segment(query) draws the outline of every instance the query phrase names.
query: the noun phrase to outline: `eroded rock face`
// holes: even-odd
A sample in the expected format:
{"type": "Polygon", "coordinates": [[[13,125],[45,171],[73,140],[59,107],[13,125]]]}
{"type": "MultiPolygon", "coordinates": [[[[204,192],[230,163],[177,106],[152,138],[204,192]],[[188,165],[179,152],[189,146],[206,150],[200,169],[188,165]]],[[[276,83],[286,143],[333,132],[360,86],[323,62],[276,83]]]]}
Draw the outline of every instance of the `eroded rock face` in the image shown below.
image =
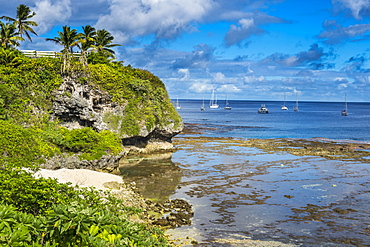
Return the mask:
{"type": "Polygon", "coordinates": [[[66,155],[57,155],[47,160],[44,164],[40,164],[40,168],[51,170],[56,170],[65,168],[68,169],[85,169],[101,171],[109,172],[113,172],[118,169],[119,164],[119,160],[127,154],[126,150],[115,156],[107,155],[104,156],[98,160],[81,160],[76,153],[70,156],[66,155]]]}
{"type": "MultiPolygon", "coordinates": [[[[171,143],[171,138],[181,132],[183,128],[183,124],[175,124],[171,119],[167,119],[166,124],[162,123],[154,126],[149,131],[143,122],[138,135],[130,135],[121,131],[123,123],[125,104],[119,105],[112,101],[112,96],[105,92],[98,89],[91,85],[81,83],[71,78],[65,78],[64,82],[55,94],[55,98],[53,102],[52,112],[52,121],[57,119],[61,121],[60,125],[69,129],[74,129],[86,127],[91,127],[98,131],[105,130],[110,130],[118,134],[124,145],[132,145],[144,148],[149,144],[153,147],[152,143],[164,142],[171,143]],[[112,124],[111,119],[114,119],[114,124],[112,124]]],[[[159,148],[163,145],[158,145],[159,148]]]]}
{"type": "Polygon", "coordinates": [[[111,96],[107,93],[93,88],[93,86],[85,84],[77,83],[73,80],[69,78],[66,78],[56,94],[55,100],[53,101],[52,116],[62,121],[61,125],[69,129],[75,129],[85,127],[92,127],[99,131],[108,129],[107,124],[102,121],[102,116],[105,111],[116,109],[118,106],[111,101],[111,96]]]}

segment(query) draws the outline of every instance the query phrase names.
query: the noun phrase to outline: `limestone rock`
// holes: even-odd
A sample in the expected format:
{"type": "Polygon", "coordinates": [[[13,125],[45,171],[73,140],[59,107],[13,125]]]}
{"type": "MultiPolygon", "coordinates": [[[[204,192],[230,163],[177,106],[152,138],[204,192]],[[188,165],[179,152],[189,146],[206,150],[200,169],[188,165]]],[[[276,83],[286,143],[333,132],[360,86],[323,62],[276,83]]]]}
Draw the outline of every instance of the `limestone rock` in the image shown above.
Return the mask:
{"type": "MultiPolygon", "coordinates": [[[[170,143],[172,137],[181,132],[183,128],[183,123],[177,123],[172,119],[166,119],[164,123],[157,124],[148,130],[145,122],[140,124],[140,129],[139,134],[135,135],[126,134],[121,131],[123,123],[125,104],[120,105],[112,101],[112,96],[108,93],[98,89],[91,85],[82,83],[76,79],[66,77],[59,89],[54,95],[52,111],[52,120],[59,120],[61,126],[72,129],[87,127],[91,127],[98,131],[105,130],[111,130],[119,135],[124,145],[133,145],[141,148],[145,148],[150,143],[151,150],[155,146],[159,147],[163,145],[167,150],[170,144],[158,145],[158,143],[170,143]]],[[[140,110],[140,105],[137,109],[140,110]]]]}

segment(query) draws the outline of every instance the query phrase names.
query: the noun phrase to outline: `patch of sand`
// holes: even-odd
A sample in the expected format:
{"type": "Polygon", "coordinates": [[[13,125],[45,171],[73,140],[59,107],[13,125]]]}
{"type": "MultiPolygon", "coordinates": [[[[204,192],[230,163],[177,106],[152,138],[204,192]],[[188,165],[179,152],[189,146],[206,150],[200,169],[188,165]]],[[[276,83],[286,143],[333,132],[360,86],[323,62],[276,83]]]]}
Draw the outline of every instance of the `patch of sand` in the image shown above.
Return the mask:
{"type": "Polygon", "coordinates": [[[111,182],[115,182],[122,183],[123,181],[122,177],[115,175],[107,173],[94,171],[85,169],[63,169],[56,170],[52,170],[42,169],[34,174],[36,177],[53,178],[57,179],[61,183],[65,183],[70,182],[73,186],[77,185],[81,187],[94,187],[97,189],[108,189],[104,185],[104,183],[111,182]]]}

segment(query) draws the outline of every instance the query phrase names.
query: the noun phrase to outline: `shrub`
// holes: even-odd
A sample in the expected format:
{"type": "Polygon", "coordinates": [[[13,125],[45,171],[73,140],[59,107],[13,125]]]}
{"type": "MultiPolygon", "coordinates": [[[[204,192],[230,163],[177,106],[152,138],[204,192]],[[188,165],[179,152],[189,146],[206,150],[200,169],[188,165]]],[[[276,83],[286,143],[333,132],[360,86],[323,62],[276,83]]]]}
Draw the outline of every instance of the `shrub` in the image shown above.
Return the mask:
{"type": "Polygon", "coordinates": [[[67,201],[76,196],[74,189],[63,184],[59,184],[56,180],[42,178],[36,179],[29,173],[23,170],[17,169],[5,169],[0,171],[0,201],[7,204],[15,206],[20,211],[35,215],[42,213],[54,204],[67,201]]]}
{"type": "Polygon", "coordinates": [[[4,121],[0,120],[0,144],[1,148],[0,165],[4,167],[35,167],[37,159],[42,155],[40,150],[39,145],[32,132],[20,126],[14,124],[8,121],[4,121]]]}
{"type": "Polygon", "coordinates": [[[15,67],[19,66],[22,62],[24,58],[24,55],[19,51],[15,49],[11,49],[2,47],[0,47],[0,64],[8,66],[15,67]]]}
{"type": "Polygon", "coordinates": [[[66,149],[67,151],[76,153],[81,152],[80,159],[92,160],[101,158],[103,155],[110,154],[115,155],[122,151],[121,141],[115,134],[109,131],[104,130],[100,133],[93,130],[92,128],[86,127],[86,128],[70,130],[64,129],[64,139],[62,148],[66,149]]]}
{"type": "Polygon", "coordinates": [[[141,211],[130,207],[125,207],[122,201],[114,197],[108,192],[98,191],[88,188],[74,188],[64,184],[59,184],[55,179],[34,178],[32,174],[23,170],[0,170],[0,246],[89,246],[93,247],[108,246],[168,246],[167,241],[161,230],[144,223],[138,223],[128,220],[130,215],[141,211]]]}
{"type": "Polygon", "coordinates": [[[52,97],[52,92],[60,86],[62,82],[62,79],[59,72],[60,64],[57,59],[47,58],[33,59],[22,57],[22,63],[16,66],[5,65],[0,63],[0,119],[11,120],[19,124],[24,124],[31,125],[49,122],[49,110],[51,109],[53,96],[52,97]]]}

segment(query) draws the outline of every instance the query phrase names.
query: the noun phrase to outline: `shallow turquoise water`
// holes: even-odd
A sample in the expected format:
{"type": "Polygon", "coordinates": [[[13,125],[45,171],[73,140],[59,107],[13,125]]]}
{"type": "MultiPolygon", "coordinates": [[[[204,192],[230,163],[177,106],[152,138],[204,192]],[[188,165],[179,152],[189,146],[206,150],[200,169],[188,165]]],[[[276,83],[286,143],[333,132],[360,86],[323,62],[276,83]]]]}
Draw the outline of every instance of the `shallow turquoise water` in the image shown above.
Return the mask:
{"type": "Polygon", "coordinates": [[[300,102],[300,112],[291,111],[293,102],[288,102],[289,111],[281,111],[281,102],[265,102],[231,101],[232,111],[224,111],[222,104],[220,109],[200,111],[201,102],[194,100],[179,100],[182,107],[179,111],[185,123],[193,124],[194,129],[200,128],[198,133],[180,135],[174,138],[175,144],[180,143],[171,157],[164,159],[162,167],[160,159],[153,160],[147,159],[137,167],[133,166],[134,172],[128,170],[125,174],[137,174],[131,178],[141,183],[148,196],[160,194],[161,197],[182,198],[194,205],[195,214],[192,225],[168,231],[176,236],[188,236],[197,240],[200,246],[237,246],[232,244],[216,243],[216,239],[242,239],[273,240],[305,246],[370,246],[370,162],[342,160],[329,160],[321,157],[305,156],[295,156],[284,151],[268,152],[255,148],[238,145],[238,140],[254,138],[311,138],[315,137],[370,143],[370,103],[349,103],[349,116],[344,117],[339,114],[343,107],[343,103],[307,102],[300,102]],[[262,115],[256,112],[262,102],[270,109],[270,114],[262,115]],[[203,141],[187,142],[180,141],[195,137],[217,137],[203,141]],[[227,143],[216,138],[231,138],[227,143]],[[134,170],[146,171],[138,174],[134,170]]]}
{"type": "Polygon", "coordinates": [[[219,238],[232,238],[236,234],[241,237],[263,240],[275,240],[289,243],[302,244],[306,246],[366,246],[370,244],[369,218],[370,190],[370,183],[368,179],[370,174],[370,164],[337,160],[328,160],[318,157],[305,157],[295,156],[284,152],[268,153],[254,148],[237,146],[232,152],[223,152],[231,147],[229,143],[219,144],[216,149],[214,144],[204,143],[202,148],[196,147],[192,149],[184,148],[175,152],[172,157],[172,162],[182,169],[182,177],[177,190],[171,197],[185,199],[195,206],[195,214],[192,226],[185,226],[170,233],[188,234],[204,245],[212,243],[212,246],[226,246],[216,244],[215,240],[219,238]]]}

